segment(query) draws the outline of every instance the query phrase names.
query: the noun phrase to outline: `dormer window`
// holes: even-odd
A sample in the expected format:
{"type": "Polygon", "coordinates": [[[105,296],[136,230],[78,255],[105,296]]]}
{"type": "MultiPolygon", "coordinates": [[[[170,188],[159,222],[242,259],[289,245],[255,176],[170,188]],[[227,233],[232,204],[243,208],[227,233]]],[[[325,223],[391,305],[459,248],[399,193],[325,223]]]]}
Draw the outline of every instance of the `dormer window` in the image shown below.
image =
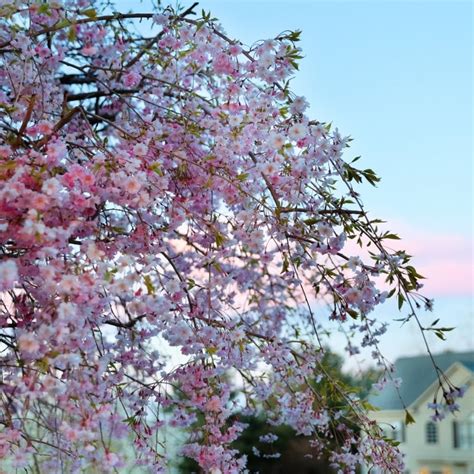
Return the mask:
{"type": "Polygon", "coordinates": [[[426,439],[426,443],[430,444],[434,444],[438,443],[438,427],[436,423],[429,421],[426,425],[425,431],[426,439]]]}

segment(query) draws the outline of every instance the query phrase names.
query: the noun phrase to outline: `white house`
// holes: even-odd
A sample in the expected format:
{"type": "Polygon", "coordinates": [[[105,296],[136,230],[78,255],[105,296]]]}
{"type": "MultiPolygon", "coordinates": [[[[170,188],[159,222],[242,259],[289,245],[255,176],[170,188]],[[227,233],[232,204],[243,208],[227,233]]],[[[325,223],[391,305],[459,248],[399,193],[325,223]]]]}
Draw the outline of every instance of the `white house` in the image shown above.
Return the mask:
{"type": "MultiPolygon", "coordinates": [[[[395,364],[397,377],[401,377],[403,381],[400,391],[401,396],[416,422],[405,426],[405,410],[394,387],[387,387],[380,393],[371,395],[369,402],[381,410],[372,413],[372,418],[376,420],[388,436],[400,442],[399,448],[405,454],[406,470],[404,474],[474,474],[474,352],[457,353],[453,352],[446,352],[435,356],[436,363],[446,374],[454,385],[467,387],[464,397],[458,400],[460,411],[454,416],[447,414],[446,418],[439,422],[433,422],[430,418],[434,411],[426,406],[432,401],[439,384],[429,356],[408,357],[397,360],[395,364]]],[[[377,472],[372,469],[371,474],[377,472]]]]}

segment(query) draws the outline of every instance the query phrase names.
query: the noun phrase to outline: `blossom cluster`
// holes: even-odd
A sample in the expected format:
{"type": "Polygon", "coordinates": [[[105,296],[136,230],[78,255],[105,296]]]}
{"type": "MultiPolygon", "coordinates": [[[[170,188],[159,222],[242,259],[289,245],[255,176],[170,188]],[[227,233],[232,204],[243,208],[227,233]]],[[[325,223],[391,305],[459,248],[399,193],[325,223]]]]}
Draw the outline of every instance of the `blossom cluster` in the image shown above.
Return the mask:
{"type": "Polygon", "coordinates": [[[0,355],[1,377],[0,461],[18,468],[39,465],[42,472],[113,472],[130,462],[121,446],[133,445],[133,462],[156,472],[165,472],[174,455],[165,435],[167,428],[190,431],[180,453],[195,460],[206,473],[243,473],[247,459],[231,446],[245,427],[235,416],[235,412],[264,413],[269,424],[286,424],[308,437],[332,439],[335,430],[346,439],[331,459],[344,472],[353,472],[357,463],[370,462],[385,468],[400,469],[398,449],[381,440],[358,400],[345,396],[344,388],[325,374],[321,361],[324,350],[312,304],[318,298],[330,301],[332,318],[365,334],[363,344],[375,348],[386,326],[375,326],[368,315],[398,288],[399,298],[415,302],[419,285],[406,257],[387,252],[375,223],[368,219],[352,183],[378,180],[371,170],[357,170],[341,156],[351,141],[327,124],[308,118],[306,98],[294,95],[287,86],[300,58],[297,33],[286,33],[248,47],[228,38],[221,26],[207,14],[197,19],[190,8],[180,12],[164,6],[151,13],[112,13],[100,2],[76,0],[37,2],[19,0],[0,6],[0,260],[0,355]],[[310,380],[324,378],[347,404],[342,414],[317,392],[310,380]],[[345,254],[349,239],[362,245],[368,238],[377,250],[366,259],[345,254]],[[358,438],[341,420],[354,421],[366,435],[358,438]],[[177,366],[167,359],[170,351],[183,361],[177,366]],[[388,289],[379,286],[380,276],[387,278],[388,289]]]}

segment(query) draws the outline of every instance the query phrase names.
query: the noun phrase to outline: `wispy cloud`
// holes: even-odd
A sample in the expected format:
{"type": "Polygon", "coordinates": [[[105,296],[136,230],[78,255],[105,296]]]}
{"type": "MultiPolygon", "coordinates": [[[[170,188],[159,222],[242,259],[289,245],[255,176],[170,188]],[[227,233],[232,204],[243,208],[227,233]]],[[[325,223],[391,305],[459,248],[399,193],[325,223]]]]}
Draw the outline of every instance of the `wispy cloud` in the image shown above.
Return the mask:
{"type": "Polygon", "coordinates": [[[446,232],[441,233],[415,227],[403,222],[389,219],[391,230],[395,230],[402,239],[398,241],[385,241],[395,250],[405,250],[408,254],[413,256],[412,263],[426,279],[422,281],[425,285],[422,292],[427,296],[474,296],[473,267],[473,245],[471,237],[466,234],[446,232]]]}
{"type": "Polygon", "coordinates": [[[404,237],[400,245],[409,253],[414,256],[414,261],[420,273],[426,277],[425,284],[425,291],[430,294],[446,296],[453,295],[474,295],[473,278],[473,253],[472,242],[467,235],[444,233],[435,234],[415,228],[404,228],[400,234],[404,237]]]}
{"type": "MultiPolygon", "coordinates": [[[[424,285],[422,292],[425,296],[431,297],[448,296],[474,296],[473,261],[473,243],[469,235],[458,233],[437,233],[407,225],[406,223],[389,219],[391,231],[395,230],[402,240],[385,240],[385,247],[390,250],[403,250],[413,257],[411,264],[426,278],[421,281],[424,285]]],[[[356,255],[368,255],[352,241],[347,244],[347,252],[356,255]]]]}

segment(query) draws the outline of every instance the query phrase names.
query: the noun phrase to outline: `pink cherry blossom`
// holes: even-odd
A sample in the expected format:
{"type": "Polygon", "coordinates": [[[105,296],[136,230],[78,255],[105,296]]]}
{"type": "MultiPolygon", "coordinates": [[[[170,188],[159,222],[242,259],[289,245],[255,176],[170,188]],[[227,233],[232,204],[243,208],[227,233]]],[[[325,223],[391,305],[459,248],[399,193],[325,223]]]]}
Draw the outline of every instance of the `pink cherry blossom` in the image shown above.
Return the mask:
{"type": "Polygon", "coordinates": [[[286,139],[284,135],[283,134],[275,133],[271,133],[269,137],[269,143],[274,149],[278,149],[282,148],[285,143],[286,139]]]}
{"type": "Polygon", "coordinates": [[[92,56],[96,54],[98,50],[99,49],[95,46],[91,45],[86,45],[81,49],[81,53],[86,56],[92,56]]]}
{"type": "Polygon", "coordinates": [[[308,106],[309,105],[305,98],[303,97],[295,97],[292,102],[290,107],[290,111],[294,114],[300,114],[304,112],[308,106]]]}
{"type": "Polygon", "coordinates": [[[12,260],[8,260],[0,263],[0,289],[4,290],[13,288],[15,283],[19,279],[18,268],[16,262],[12,260]]]}
{"type": "Polygon", "coordinates": [[[307,133],[307,129],[303,124],[297,123],[290,127],[288,133],[289,137],[293,140],[299,140],[305,137],[307,133]]]}
{"type": "Polygon", "coordinates": [[[125,180],[123,186],[125,190],[126,191],[131,194],[135,194],[140,190],[141,186],[141,182],[135,177],[131,176],[125,180]]]}
{"type": "MultiPolygon", "coordinates": [[[[354,472],[360,464],[374,465],[385,472],[400,472],[404,464],[396,447],[388,443],[366,414],[366,407],[323,369],[323,355],[332,335],[324,311],[313,311],[319,303],[328,302],[328,316],[350,335],[346,350],[351,358],[367,346],[384,374],[379,385],[399,383],[377,345],[388,329],[374,310],[390,296],[409,306],[412,320],[416,307],[431,306],[431,300],[419,294],[420,279],[407,254],[385,245],[387,237],[367,215],[356,184],[365,180],[374,185],[378,179],[372,170],[356,168],[347,152],[350,139],[329,125],[307,115],[308,101],[289,90],[289,81],[296,71],[298,33],[286,32],[248,47],[228,36],[213,17],[159,3],[147,13],[112,13],[103,0],[36,3],[16,0],[0,20],[0,288],[3,303],[0,309],[3,414],[0,418],[0,464],[31,472],[117,472],[135,465],[149,472],[168,472],[173,462],[168,452],[189,457],[210,474],[246,472],[246,457],[233,446],[245,428],[238,413],[259,416],[271,428],[284,424],[309,437],[316,452],[326,454],[339,472],[354,472]],[[329,404],[313,387],[320,382],[339,400],[329,404]],[[337,427],[338,448],[326,442],[333,427],[337,427]],[[352,252],[348,241],[358,242],[364,250],[352,252]]],[[[455,408],[462,390],[439,377],[446,404],[433,403],[436,420],[455,408]]],[[[278,457],[253,447],[263,456],[278,457]]],[[[262,442],[275,441],[269,434],[262,442]]]]}
{"type": "Polygon", "coordinates": [[[123,82],[126,87],[134,87],[138,85],[141,79],[141,75],[137,72],[135,71],[131,71],[126,74],[125,74],[123,78],[123,82]]]}
{"type": "Polygon", "coordinates": [[[54,178],[51,178],[43,182],[42,189],[43,192],[48,195],[51,196],[57,195],[62,188],[61,184],[58,179],[54,178]]]}
{"type": "Polygon", "coordinates": [[[18,344],[21,352],[28,354],[36,353],[40,347],[36,337],[32,334],[24,333],[18,337],[18,344]]]}
{"type": "Polygon", "coordinates": [[[148,148],[145,144],[141,143],[137,143],[133,148],[133,152],[137,155],[141,157],[146,155],[148,148]]]}

